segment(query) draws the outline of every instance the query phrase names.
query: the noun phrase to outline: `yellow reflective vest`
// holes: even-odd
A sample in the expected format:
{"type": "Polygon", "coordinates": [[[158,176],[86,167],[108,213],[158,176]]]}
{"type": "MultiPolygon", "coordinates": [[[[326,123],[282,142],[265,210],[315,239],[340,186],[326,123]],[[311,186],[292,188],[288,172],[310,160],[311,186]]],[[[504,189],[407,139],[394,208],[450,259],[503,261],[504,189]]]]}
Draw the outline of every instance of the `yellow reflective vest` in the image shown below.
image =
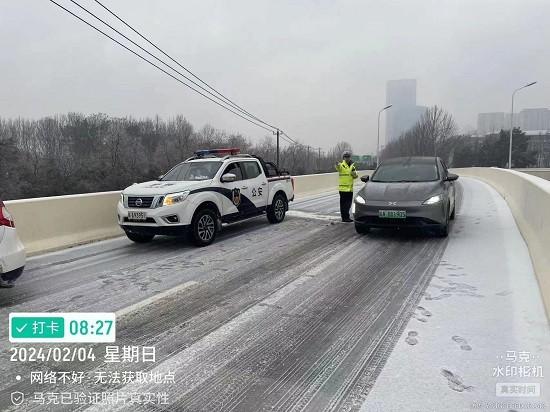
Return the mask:
{"type": "Polygon", "coordinates": [[[344,192],[353,192],[353,180],[357,178],[358,176],[356,171],[355,164],[348,165],[345,161],[342,161],[336,165],[336,169],[339,173],[339,191],[344,192]]]}

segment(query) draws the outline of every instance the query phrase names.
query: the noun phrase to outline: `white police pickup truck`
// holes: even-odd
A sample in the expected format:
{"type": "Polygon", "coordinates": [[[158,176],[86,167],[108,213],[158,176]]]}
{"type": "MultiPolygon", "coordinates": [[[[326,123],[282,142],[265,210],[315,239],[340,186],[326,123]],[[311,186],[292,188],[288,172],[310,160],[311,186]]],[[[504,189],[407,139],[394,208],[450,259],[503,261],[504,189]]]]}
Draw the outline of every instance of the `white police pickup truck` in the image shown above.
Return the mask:
{"type": "Polygon", "coordinates": [[[266,214],[270,223],[278,223],[282,222],[288,209],[288,202],[294,199],[294,181],[288,173],[280,173],[273,163],[266,163],[260,158],[245,154],[238,154],[238,149],[214,149],[197,151],[194,156],[175,166],[157,180],[133,185],[124,189],[117,207],[119,224],[131,241],[138,242],[150,242],[155,235],[188,236],[197,246],[206,246],[213,242],[223,223],[231,223],[259,215],[266,214]]]}

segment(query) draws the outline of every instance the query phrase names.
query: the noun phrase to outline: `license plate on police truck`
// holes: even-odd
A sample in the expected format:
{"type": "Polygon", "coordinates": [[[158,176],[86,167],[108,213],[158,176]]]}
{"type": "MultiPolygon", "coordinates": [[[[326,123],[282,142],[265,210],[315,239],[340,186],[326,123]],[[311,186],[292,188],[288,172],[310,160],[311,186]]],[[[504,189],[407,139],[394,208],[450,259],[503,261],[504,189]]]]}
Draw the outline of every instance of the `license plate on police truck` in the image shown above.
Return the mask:
{"type": "Polygon", "coordinates": [[[405,219],[406,217],[406,211],[402,210],[379,210],[379,218],[400,219],[405,219]]]}
{"type": "Polygon", "coordinates": [[[128,214],[128,218],[129,220],[138,221],[144,221],[146,220],[146,216],[145,212],[139,211],[129,211],[128,214]]]}

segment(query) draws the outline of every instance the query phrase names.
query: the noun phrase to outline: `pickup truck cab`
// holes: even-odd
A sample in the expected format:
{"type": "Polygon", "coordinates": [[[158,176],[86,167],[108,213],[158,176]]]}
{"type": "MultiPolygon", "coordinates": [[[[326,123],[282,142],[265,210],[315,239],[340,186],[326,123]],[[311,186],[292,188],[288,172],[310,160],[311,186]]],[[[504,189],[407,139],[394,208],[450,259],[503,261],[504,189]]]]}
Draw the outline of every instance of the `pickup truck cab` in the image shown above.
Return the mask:
{"type": "Polygon", "coordinates": [[[150,242],[155,235],[188,236],[197,246],[206,246],[213,242],[223,223],[231,223],[265,214],[270,223],[279,223],[283,221],[288,207],[288,202],[294,199],[293,180],[289,174],[279,172],[275,165],[265,162],[260,158],[245,154],[238,154],[238,149],[215,149],[197,151],[194,156],[177,165],[156,180],[130,186],[123,190],[117,207],[119,224],[131,241],[138,242],[150,242]]]}

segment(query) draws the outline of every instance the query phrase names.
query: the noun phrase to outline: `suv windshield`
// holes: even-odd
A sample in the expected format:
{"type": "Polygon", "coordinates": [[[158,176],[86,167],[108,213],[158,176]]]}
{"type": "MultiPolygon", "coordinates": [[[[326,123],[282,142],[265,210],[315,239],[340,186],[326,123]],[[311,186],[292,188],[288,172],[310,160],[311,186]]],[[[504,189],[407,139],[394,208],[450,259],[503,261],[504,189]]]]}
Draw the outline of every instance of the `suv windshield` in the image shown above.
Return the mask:
{"type": "Polygon", "coordinates": [[[438,180],[438,172],[435,162],[431,163],[407,163],[381,165],[375,172],[371,180],[374,182],[421,182],[438,180]]]}
{"type": "Polygon", "coordinates": [[[218,161],[206,162],[188,162],[179,164],[166,173],[161,180],[164,181],[200,181],[213,179],[216,173],[219,169],[222,163],[218,161]]]}

